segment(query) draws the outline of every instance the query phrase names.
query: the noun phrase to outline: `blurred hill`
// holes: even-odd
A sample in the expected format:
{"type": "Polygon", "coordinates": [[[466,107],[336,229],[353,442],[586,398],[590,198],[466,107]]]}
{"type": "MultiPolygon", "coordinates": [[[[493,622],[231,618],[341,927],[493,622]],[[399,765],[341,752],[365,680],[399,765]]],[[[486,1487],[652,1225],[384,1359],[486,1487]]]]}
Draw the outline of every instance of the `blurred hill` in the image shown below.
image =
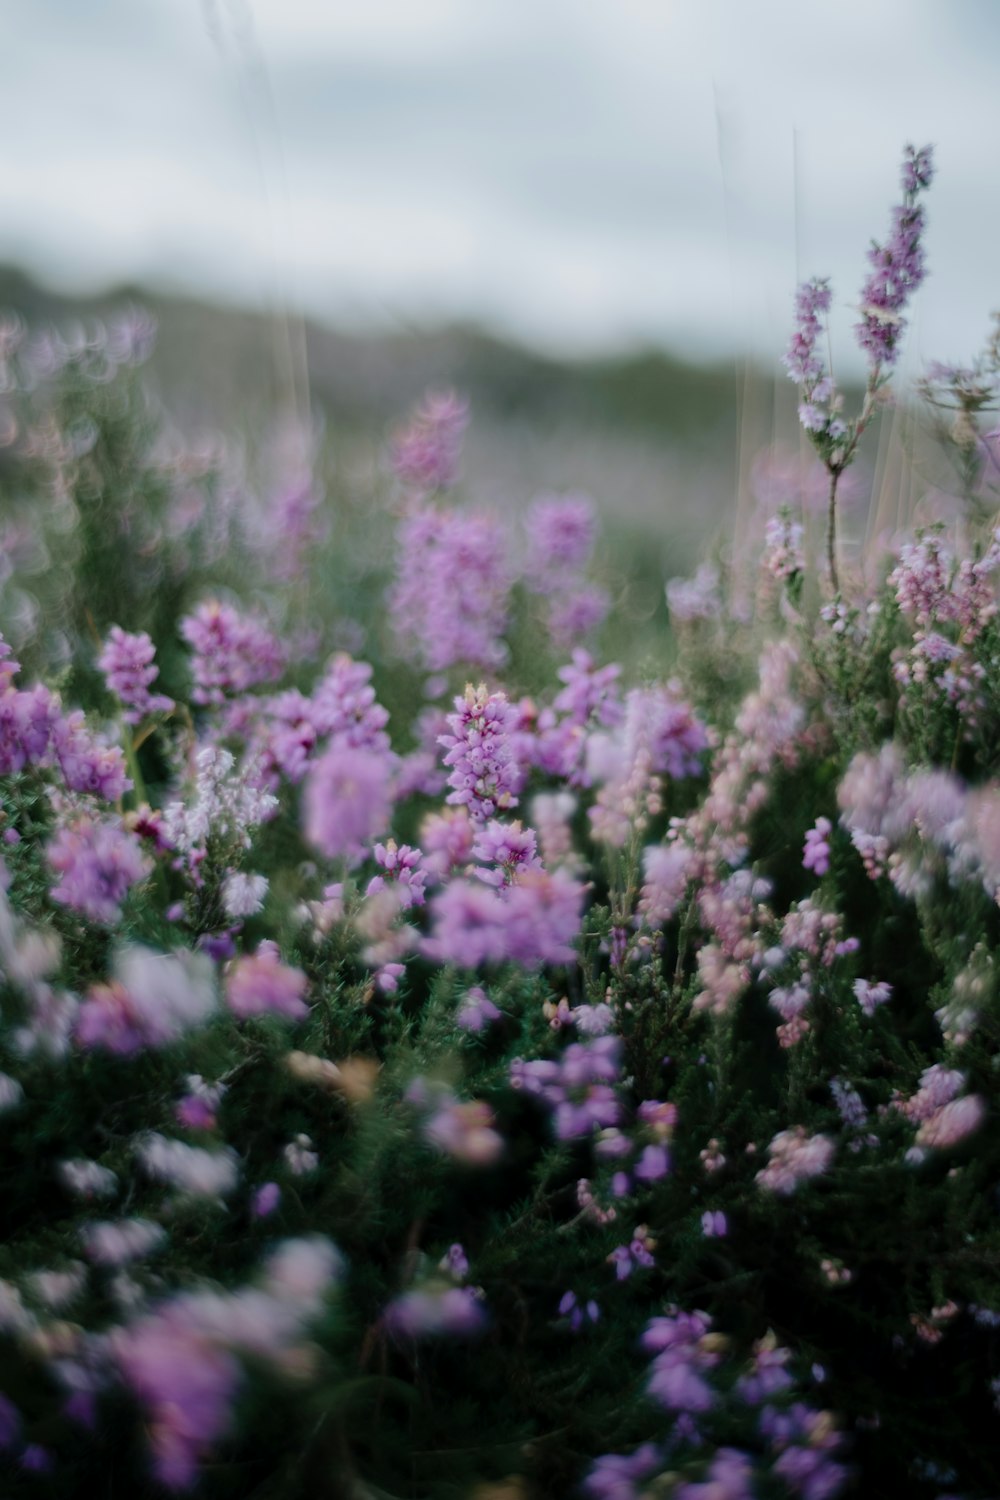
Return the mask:
{"type": "Polygon", "coordinates": [[[623,546],[644,536],[652,577],[688,568],[713,532],[725,531],[750,446],[770,443],[779,427],[794,432],[794,390],[778,373],[692,364],[652,348],[612,358],[562,363],[473,328],[430,330],[414,327],[365,336],[125,285],[90,298],[71,298],[43,286],[22,270],[0,267],[0,306],[15,309],[29,324],[85,322],[133,302],[152,311],[159,323],[157,346],[148,371],[167,412],[188,432],[258,433],[290,401],[318,416],[332,445],[356,470],[376,463],[388,430],[428,387],[455,387],[470,396],[473,418],[464,465],[471,489],[495,503],[520,506],[541,489],[585,489],[613,516],[623,546]]]}

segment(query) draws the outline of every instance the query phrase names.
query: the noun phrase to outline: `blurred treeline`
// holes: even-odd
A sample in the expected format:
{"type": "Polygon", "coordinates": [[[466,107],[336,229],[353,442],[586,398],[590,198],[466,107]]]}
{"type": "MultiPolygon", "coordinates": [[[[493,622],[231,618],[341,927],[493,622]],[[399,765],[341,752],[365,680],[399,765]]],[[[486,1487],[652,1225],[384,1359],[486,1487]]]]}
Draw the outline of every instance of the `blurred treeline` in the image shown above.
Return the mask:
{"type": "Polygon", "coordinates": [[[387,431],[427,388],[458,388],[470,398],[473,418],[465,470],[476,493],[497,503],[520,505],[543,489],[586,489],[624,532],[641,531],[646,549],[669,545],[673,573],[688,568],[715,527],[731,513],[742,447],[741,412],[752,407],[761,443],[794,421],[794,392],[778,371],[753,371],[729,364],[697,365],[654,348],[597,360],[560,361],[500,340],[476,328],[427,329],[402,326],[392,332],[368,335],[340,332],[314,322],[215,305],[126,285],[89,298],[60,296],[20,270],[0,267],[0,308],[13,309],[30,324],[84,322],[134,302],[154,313],[160,330],[149,374],[168,413],[195,438],[212,428],[230,435],[257,431],[287,405],[320,421],[327,438],[361,466],[380,452],[387,431]]]}

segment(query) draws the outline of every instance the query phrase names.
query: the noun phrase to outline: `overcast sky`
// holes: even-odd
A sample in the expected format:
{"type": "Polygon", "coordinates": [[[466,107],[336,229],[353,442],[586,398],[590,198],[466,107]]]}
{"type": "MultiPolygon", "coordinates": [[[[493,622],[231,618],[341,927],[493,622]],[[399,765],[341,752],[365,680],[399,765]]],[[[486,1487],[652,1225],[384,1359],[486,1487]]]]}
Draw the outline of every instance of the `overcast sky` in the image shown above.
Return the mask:
{"type": "Polygon", "coordinates": [[[918,295],[910,357],[966,359],[981,346],[1000,286],[1000,4],[990,0],[632,0],[0,0],[5,141],[0,160],[0,258],[19,262],[65,289],[92,289],[126,277],[267,307],[286,300],[330,321],[364,328],[469,317],[548,348],[576,353],[654,341],[696,356],[751,351],[768,357],[786,341],[796,277],[830,273],[835,287],[835,358],[845,367],[869,238],[885,234],[904,141],[936,143],[939,174],[928,199],[930,278],[918,295]]]}

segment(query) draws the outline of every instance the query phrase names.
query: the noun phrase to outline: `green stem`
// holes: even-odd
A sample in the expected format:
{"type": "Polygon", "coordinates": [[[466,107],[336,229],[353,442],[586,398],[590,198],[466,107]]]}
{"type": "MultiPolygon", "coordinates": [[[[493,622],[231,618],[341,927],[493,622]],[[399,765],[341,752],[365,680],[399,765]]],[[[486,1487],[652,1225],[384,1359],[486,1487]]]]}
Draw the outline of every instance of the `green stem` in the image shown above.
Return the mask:
{"type": "Polygon", "coordinates": [[[130,776],[133,782],[133,795],[136,807],[148,804],[148,797],[142,775],[139,766],[136,752],[129,726],[123,722],[121,726],[122,745],[130,776]]]}

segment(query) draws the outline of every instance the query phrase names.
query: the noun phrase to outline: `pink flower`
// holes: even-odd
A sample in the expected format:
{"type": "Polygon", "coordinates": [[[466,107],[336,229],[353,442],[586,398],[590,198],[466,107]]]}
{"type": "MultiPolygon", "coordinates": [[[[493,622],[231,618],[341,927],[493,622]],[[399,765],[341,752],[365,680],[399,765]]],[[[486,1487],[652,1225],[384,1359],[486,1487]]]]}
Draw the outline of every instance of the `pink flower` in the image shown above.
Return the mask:
{"type": "Polygon", "coordinates": [[[946,1149],[954,1147],[980,1127],[986,1116],[987,1111],[985,1101],[979,1095],[969,1095],[945,1104],[934,1114],[920,1125],[916,1137],[916,1146],[946,1149]]]}
{"type": "Polygon", "coordinates": [[[767,1167],[756,1174],[756,1181],[760,1187],[783,1196],[790,1196],[801,1183],[826,1171],[833,1159],[835,1148],[834,1142],[824,1135],[809,1136],[803,1126],[798,1126],[776,1134],[768,1147],[770,1160],[767,1167]]]}

